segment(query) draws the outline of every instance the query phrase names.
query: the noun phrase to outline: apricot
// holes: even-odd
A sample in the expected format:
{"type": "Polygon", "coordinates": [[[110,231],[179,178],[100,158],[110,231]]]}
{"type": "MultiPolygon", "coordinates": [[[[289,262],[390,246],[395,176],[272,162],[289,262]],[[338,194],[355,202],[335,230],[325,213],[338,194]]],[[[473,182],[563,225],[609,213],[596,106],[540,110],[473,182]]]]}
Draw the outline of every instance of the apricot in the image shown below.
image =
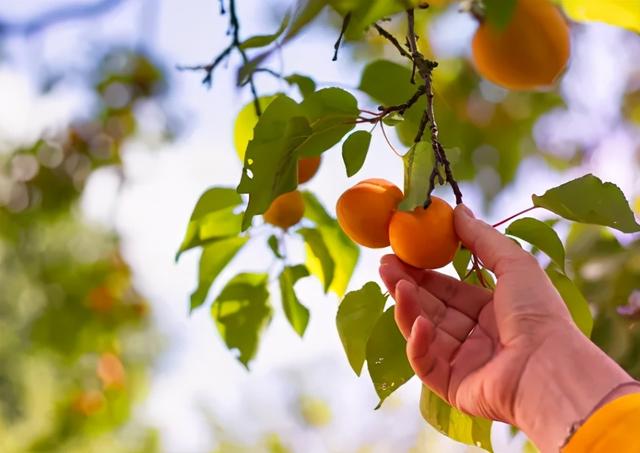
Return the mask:
{"type": "Polygon", "coordinates": [[[125,385],[126,374],[124,366],[118,356],[112,353],[103,353],[100,358],[96,369],[96,373],[102,383],[104,388],[107,389],[121,388],[125,385]]]}
{"type": "Polygon", "coordinates": [[[321,156],[317,156],[313,157],[303,158],[298,161],[298,184],[304,183],[310,180],[317,172],[319,168],[321,161],[321,156]]]}
{"type": "Polygon", "coordinates": [[[569,27],[561,13],[549,0],[518,0],[509,23],[502,29],[487,20],[482,22],[475,33],[472,44],[472,56],[477,71],[484,77],[494,83],[513,90],[524,90],[551,86],[565,68],[570,54],[570,38],[569,27]]]}
{"type": "Polygon", "coordinates": [[[459,246],[459,240],[455,232],[453,211],[452,207],[440,198],[432,196],[432,202],[426,209],[420,206],[409,212],[399,211],[393,214],[389,226],[389,237],[392,250],[402,261],[417,268],[428,269],[436,269],[444,266],[452,261],[459,246]]]}
{"type": "Polygon", "coordinates": [[[302,219],[305,207],[303,197],[299,191],[292,191],[278,196],[263,215],[265,222],[283,229],[287,229],[296,224],[302,219]]]}
{"type": "Polygon", "coordinates": [[[338,222],[344,232],[355,242],[370,248],[381,248],[390,245],[388,230],[392,215],[403,198],[402,191],[389,181],[382,179],[367,179],[357,184],[344,192],[338,200],[336,209],[338,222]]]}

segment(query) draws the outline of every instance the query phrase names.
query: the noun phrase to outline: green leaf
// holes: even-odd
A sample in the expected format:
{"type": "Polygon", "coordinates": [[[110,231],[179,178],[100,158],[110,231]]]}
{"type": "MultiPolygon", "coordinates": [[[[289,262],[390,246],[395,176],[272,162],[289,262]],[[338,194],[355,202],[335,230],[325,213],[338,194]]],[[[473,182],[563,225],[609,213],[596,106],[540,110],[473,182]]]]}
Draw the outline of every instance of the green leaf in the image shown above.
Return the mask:
{"type": "Polygon", "coordinates": [[[233,214],[234,209],[243,202],[240,195],[234,189],[214,187],[202,194],[194,209],[189,222],[185,236],[175,257],[176,262],[183,252],[192,248],[220,238],[237,235],[240,231],[240,216],[233,214]]]}
{"type": "Polygon", "coordinates": [[[366,93],[375,100],[387,106],[401,104],[407,101],[416,92],[417,86],[410,83],[411,71],[408,67],[386,60],[377,60],[368,64],[363,71],[359,85],[359,89],[366,93]]]}
{"type": "Polygon", "coordinates": [[[351,177],[357,173],[362,167],[365,161],[369,148],[372,136],[370,132],[361,130],[352,133],[345,141],[342,148],[342,155],[348,177],[351,177]]]}
{"type": "MultiPolygon", "coordinates": [[[[243,106],[236,118],[234,125],[233,139],[236,153],[241,161],[244,162],[247,147],[253,136],[255,127],[259,119],[256,113],[253,100],[243,106]]],[[[258,99],[262,111],[264,111],[268,106],[277,96],[263,96],[258,99]]]]}
{"type": "Polygon", "coordinates": [[[190,301],[190,312],[202,305],[205,301],[211,287],[216,278],[235,256],[248,240],[246,237],[231,237],[233,238],[222,239],[204,247],[200,258],[199,269],[198,286],[191,296],[190,301]]]}
{"type": "Polygon", "coordinates": [[[482,448],[490,452],[494,452],[491,441],[491,431],[492,421],[487,419],[471,416],[464,413],[451,406],[437,395],[423,385],[420,401],[420,409],[422,416],[430,425],[443,434],[456,441],[482,448]]]}
{"type": "MultiPolygon", "coordinates": [[[[335,264],[333,279],[328,289],[334,293],[341,298],[345,293],[354,271],[359,258],[360,250],[344,233],[335,219],[330,216],[312,193],[303,191],[303,197],[305,201],[305,217],[316,224],[316,228],[321,234],[325,244],[335,264]]],[[[312,274],[318,277],[326,285],[321,261],[307,253],[307,266],[312,274]]]]}
{"type": "Polygon", "coordinates": [[[278,29],[275,33],[267,35],[260,35],[249,38],[240,44],[240,49],[246,50],[252,48],[263,47],[267,46],[272,43],[279,38],[286,29],[289,23],[291,16],[288,12],[284,17],[278,29]]]}
{"type": "Polygon", "coordinates": [[[453,264],[454,268],[460,279],[463,279],[467,275],[469,267],[471,260],[471,253],[469,249],[462,247],[460,247],[453,259],[453,264]]]}
{"type": "Polygon", "coordinates": [[[591,335],[593,324],[593,317],[589,308],[589,304],[573,281],[563,274],[554,269],[549,267],[545,271],[563,299],[575,323],[582,332],[588,337],[591,335]]]}
{"type": "Polygon", "coordinates": [[[316,84],[314,80],[309,77],[298,74],[292,74],[283,78],[291,85],[295,85],[299,88],[300,93],[304,98],[315,92],[316,88],[316,84]]]}
{"type": "Polygon", "coordinates": [[[303,237],[307,251],[307,265],[310,270],[315,269],[320,264],[322,280],[325,292],[328,292],[334,277],[335,267],[335,262],[325,242],[322,234],[319,230],[311,228],[303,228],[297,231],[303,237]]]}
{"type": "Polygon", "coordinates": [[[505,233],[512,236],[519,238],[531,244],[549,256],[556,265],[564,272],[565,270],[565,251],[562,242],[553,228],[544,222],[533,218],[523,218],[513,222],[506,228],[505,233]]]}
{"type": "Polygon", "coordinates": [[[367,282],[360,290],[349,292],[340,303],[336,318],[337,329],[349,362],[355,373],[359,376],[365,360],[367,342],[375,325],[383,312],[387,297],[383,295],[378,285],[374,282],[367,282]]]}
{"type": "Polygon", "coordinates": [[[419,6],[422,0],[329,0],[328,3],[338,12],[343,16],[350,12],[353,15],[346,35],[348,39],[354,39],[359,38],[363,31],[369,26],[375,22],[382,19],[418,6],[419,6]]]}
{"type": "Polygon", "coordinates": [[[249,202],[243,217],[242,229],[245,230],[249,227],[254,216],[265,212],[276,197],[284,193],[292,191],[297,187],[297,160],[299,148],[311,134],[311,129],[299,104],[288,97],[280,94],[266,109],[255,126],[253,139],[249,143],[246,154],[242,177],[237,190],[241,193],[249,194],[249,202]]]}
{"type": "Polygon", "coordinates": [[[394,112],[392,113],[384,116],[382,120],[383,123],[388,126],[393,127],[404,121],[404,117],[399,113],[398,112],[394,112]]]}
{"type": "Polygon", "coordinates": [[[421,141],[416,144],[403,156],[404,172],[404,198],[399,207],[400,210],[411,211],[416,207],[422,205],[425,200],[429,185],[429,181],[433,166],[433,151],[430,143],[421,141]]]}
{"type": "Polygon", "coordinates": [[[326,88],[307,95],[300,105],[312,128],[312,134],[300,145],[299,154],[305,156],[312,156],[319,155],[336,144],[351,130],[355,127],[355,121],[359,114],[356,98],[348,92],[339,88],[326,88]]]}
{"type": "Polygon", "coordinates": [[[309,311],[305,306],[301,304],[295,292],[294,287],[297,281],[305,277],[309,276],[309,272],[304,265],[297,265],[292,267],[288,266],[284,268],[279,277],[279,283],[283,308],[286,316],[290,324],[299,336],[303,336],[309,321],[309,311]]]}
{"type": "Polygon", "coordinates": [[[280,244],[278,238],[274,235],[272,235],[268,238],[267,243],[269,247],[277,258],[279,259],[283,259],[283,257],[279,249],[280,244]]]}
{"type": "Polygon", "coordinates": [[[394,321],[394,306],[390,308],[382,314],[376,323],[367,342],[366,349],[366,357],[369,373],[380,401],[376,409],[380,407],[384,400],[414,375],[413,371],[406,356],[406,342],[394,321]]]}
{"type": "Polygon", "coordinates": [[[631,30],[640,33],[640,2],[637,0],[609,0],[605,2],[589,0],[562,0],[561,3],[563,8],[567,14],[572,20],[580,22],[601,22],[631,30]]]}
{"type": "Polygon", "coordinates": [[[595,224],[610,227],[626,233],[640,232],[640,226],[636,221],[628,202],[620,189],[615,185],[608,182],[604,183],[598,178],[589,174],[547,191],[541,196],[533,195],[532,198],[535,206],[541,207],[553,212],[566,219],[584,223],[595,224]]]}
{"type": "Polygon", "coordinates": [[[259,274],[241,273],[228,282],[214,302],[211,308],[211,313],[220,334],[229,349],[238,351],[238,359],[247,369],[249,362],[256,354],[261,334],[270,321],[272,314],[272,309],[269,303],[269,293],[267,288],[268,274],[259,274]]]}
{"type": "Polygon", "coordinates": [[[505,29],[510,22],[517,5],[517,0],[484,0],[485,8],[485,17],[496,29],[505,29]]]}

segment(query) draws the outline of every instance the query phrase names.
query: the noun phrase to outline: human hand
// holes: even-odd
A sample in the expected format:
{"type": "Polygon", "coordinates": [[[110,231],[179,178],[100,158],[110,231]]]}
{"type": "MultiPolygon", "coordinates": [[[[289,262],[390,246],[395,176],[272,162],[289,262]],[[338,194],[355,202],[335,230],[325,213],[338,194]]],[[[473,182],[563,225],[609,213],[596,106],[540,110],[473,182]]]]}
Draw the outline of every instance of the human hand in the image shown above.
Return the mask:
{"type": "Polygon", "coordinates": [[[455,228],[463,244],[478,256],[487,268],[494,272],[497,278],[497,286],[493,291],[470,285],[434,271],[416,269],[403,263],[393,255],[384,256],[379,273],[396,302],[395,317],[399,328],[407,340],[407,355],[412,367],[423,383],[454,406],[470,414],[507,422],[522,428],[543,451],[558,451],[572,424],[586,416],[608,391],[631,378],[576,328],[564,303],[535,258],[487,224],[476,219],[466,207],[460,205],[455,212],[455,228]]]}

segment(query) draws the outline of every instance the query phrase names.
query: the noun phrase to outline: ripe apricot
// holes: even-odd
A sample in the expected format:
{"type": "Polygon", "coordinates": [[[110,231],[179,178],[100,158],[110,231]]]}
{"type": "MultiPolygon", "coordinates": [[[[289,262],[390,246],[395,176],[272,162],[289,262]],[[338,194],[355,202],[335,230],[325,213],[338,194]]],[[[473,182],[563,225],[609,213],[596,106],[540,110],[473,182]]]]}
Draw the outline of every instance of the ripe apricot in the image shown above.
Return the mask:
{"type": "Polygon", "coordinates": [[[398,205],[403,198],[403,194],[399,188],[390,182],[383,179],[367,179],[355,185],[343,193],[336,204],[337,219],[342,229],[353,241],[370,248],[381,248],[389,245],[389,235],[388,230],[390,220],[398,205]]]}
{"type": "Polygon", "coordinates": [[[509,23],[502,29],[485,19],[474,34],[472,46],[473,60],[477,70],[481,75],[492,82],[513,90],[523,90],[551,86],[566,66],[570,52],[570,37],[568,24],[558,9],[548,0],[518,0],[509,23]]]}
{"type": "Polygon", "coordinates": [[[319,168],[321,161],[321,156],[317,156],[313,157],[303,158],[298,161],[298,184],[304,183],[310,180],[317,172],[319,168]]]}
{"type": "Polygon", "coordinates": [[[104,388],[107,389],[121,388],[125,385],[126,374],[124,366],[118,356],[112,353],[103,353],[100,358],[96,369],[96,373],[102,383],[104,388]]]}
{"type": "Polygon", "coordinates": [[[265,222],[283,229],[287,229],[300,221],[304,213],[304,201],[300,191],[292,191],[278,196],[263,215],[265,222]]]}
{"type": "Polygon", "coordinates": [[[392,216],[389,226],[389,235],[391,247],[396,255],[403,261],[415,267],[425,269],[434,269],[442,267],[452,261],[459,246],[459,240],[454,229],[453,208],[440,198],[432,196],[432,202],[426,209],[420,206],[410,212],[398,211],[392,216]]]}

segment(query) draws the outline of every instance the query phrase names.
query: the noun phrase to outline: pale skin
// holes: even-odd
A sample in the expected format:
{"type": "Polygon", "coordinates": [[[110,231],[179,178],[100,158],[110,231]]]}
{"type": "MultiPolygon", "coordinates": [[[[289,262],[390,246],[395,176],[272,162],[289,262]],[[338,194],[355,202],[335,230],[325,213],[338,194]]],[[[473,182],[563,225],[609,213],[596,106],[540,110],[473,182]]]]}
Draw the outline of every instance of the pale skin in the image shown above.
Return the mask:
{"type": "Polygon", "coordinates": [[[506,422],[522,429],[542,452],[558,452],[574,423],[587,417],[604,397],[608,401],[627,393],[638,392],[638,387],[625,387],[608,394],[621,383],[632,381],[630,376],[576,328],[564,303],[535,258],[489,225],[475,218],[469,209],[462,205],[455,209],[455,229],[461,240],[498,278],[494,292],[467,284],[434,271],[416,269],[403,263],[392,254],[381,259],[380,274],[390,293],[396,301],[395,317],[398,326],[407,341],[407,356],[416,374],[426,385],[451,404],[467,413],[506,422]]]}

